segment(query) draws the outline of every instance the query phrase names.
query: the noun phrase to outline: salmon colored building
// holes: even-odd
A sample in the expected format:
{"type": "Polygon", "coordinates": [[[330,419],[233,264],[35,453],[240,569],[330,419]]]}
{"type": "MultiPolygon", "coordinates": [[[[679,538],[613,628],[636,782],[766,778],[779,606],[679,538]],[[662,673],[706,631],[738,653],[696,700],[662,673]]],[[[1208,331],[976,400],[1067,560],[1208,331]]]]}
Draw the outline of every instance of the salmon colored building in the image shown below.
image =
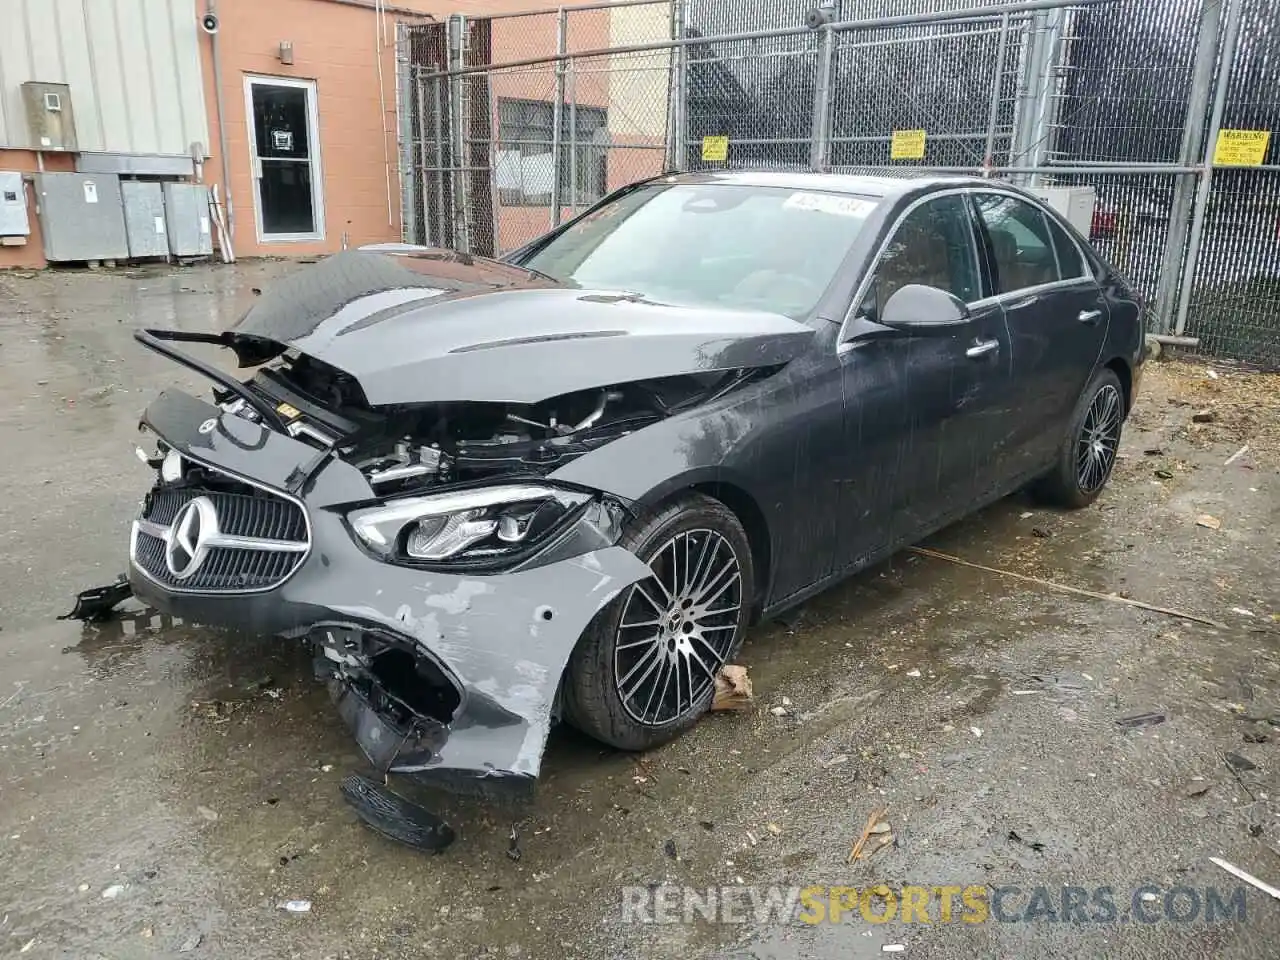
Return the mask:
{"type": "MultiPolygon", "coordinates": [[[[397,27],[443,22],[452,14],[480,17],[546,8],[546,0],[396,0],[191,0],[190,6],[168,0],[84,0],[83,4],[20,4],[16,29],[0,31],[0,268],[46,264],[42,215],[53,216],[53,186],[39,174],[70,173],[73,199],[110,204],[114,182],[218,184],[236,257],[317,255],[363,244],[400,240],[408,177],[426,176],[423,168],[402,170],[402,117],[407,71],[397,59],[397,27]]],[[[584,60],[570,84],[579,142],[573,168],[560,173],[565,214],[611,188],[661,170],[666,88],[663,69],[639,72],[625,84],[605,60],[584,60]]],[[[493,195],[501,249],[507,249],[551,226],[546,168],[556,85],[552,64],[493,75],[491,129],[476,136],[492,139],[493,195]]],[[[581,12],[568,18],[567,50],[575,52],[658,38],[637,17],[658,23],[663,15],[658,6],[581,12]]],[[[494,20],[490,63],[548,56],[556,51],[556,14],[494,20]]],[[[82,207],[96,217],[105,207],[82,207]]]]}

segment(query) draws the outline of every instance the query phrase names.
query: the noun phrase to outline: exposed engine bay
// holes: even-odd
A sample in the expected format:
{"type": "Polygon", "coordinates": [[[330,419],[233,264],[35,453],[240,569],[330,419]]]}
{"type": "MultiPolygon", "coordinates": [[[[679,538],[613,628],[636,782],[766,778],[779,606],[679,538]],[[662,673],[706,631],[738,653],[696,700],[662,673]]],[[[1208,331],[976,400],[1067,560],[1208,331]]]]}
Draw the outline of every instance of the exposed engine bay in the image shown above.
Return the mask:
{"type": "MultiPolygon", "coordinates": [[[[448,483],[473,481],[504,474],[544,474],[611,441],[682,410],[703,404],[768,371],[758,370],[699,373],[647,380],[566,394],[530,405],[470,402],[370,407],[356,379],[304,354],[292,351],[262,368],[245,386],[282,416],[291,435],[323,449],[333,448],[343,459],[359,467],[379,496],[397,495],[448,483]]],[[[256,422],[263,417],[250,403],[228,391],[214,391],[221,408],[256,422]]]]}

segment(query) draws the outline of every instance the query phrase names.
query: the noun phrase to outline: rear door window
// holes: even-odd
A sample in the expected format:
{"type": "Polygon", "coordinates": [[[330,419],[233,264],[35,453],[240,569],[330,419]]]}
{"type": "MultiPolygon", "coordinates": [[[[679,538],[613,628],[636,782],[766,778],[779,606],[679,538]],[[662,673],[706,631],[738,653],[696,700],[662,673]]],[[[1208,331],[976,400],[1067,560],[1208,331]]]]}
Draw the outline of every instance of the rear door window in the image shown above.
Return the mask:
{"type": "Polygon", "coordinates": [[[1045,216],[1057,257],[1060,276],[1064,279],[1073,279],[1085,277],[1090,275],[1078,245],[1061,225],[1053,217],[1045,216]]]}
{"type": "Polygon", "coordinates": [[[1040,209],[1017,198],[999,194],[977,194],[976,204],[991,241],[998,293],[1006,293],[1056,282],[1063,278],[1048,221],[1040,209]]]}

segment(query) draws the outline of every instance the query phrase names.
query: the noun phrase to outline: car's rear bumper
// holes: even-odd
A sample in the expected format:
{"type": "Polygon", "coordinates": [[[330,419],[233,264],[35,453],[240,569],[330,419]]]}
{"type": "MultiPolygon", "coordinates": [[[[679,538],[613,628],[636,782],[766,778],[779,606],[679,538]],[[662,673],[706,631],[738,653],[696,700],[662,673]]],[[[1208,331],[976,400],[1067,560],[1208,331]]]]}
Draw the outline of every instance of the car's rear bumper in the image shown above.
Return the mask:
{"type": "MultiPolygon", "coordinates": [[[[528,782],[537,776],[560,678],[579,637],[595,614],[623,589],[650,573],[632,553],[616,545],[617,526],[602,506],[542,554],[541,562],[496,575],[453,575],[395,566],[376,559],[356,545],[345,524],[343,505],[373,498],[359,470],[334,460],[295,496],[306,512],[310,545],[304,559],[280,586],[254,593],[184,592],[152,575],[131,555],[129,578],[137,597],[163,611],[196,622],[311,640],[340,711],[371,761],[382,771],[413,773],[449,786],[475,779],[528,782]],[[414,674],[453,688],[432,701],[438,708],[407,724],[404,710],[387,710],[388,694],[405,700],[399,687],[385,683],[388,668],[370,669],[386,651],[400,651],[398,663],[421,664],[414,674]]],[[[165,392],[148,409],[143,421],[185,458],[282,495],[316,453],[315,448],[221,411],[185,394],[165,392]]]]}

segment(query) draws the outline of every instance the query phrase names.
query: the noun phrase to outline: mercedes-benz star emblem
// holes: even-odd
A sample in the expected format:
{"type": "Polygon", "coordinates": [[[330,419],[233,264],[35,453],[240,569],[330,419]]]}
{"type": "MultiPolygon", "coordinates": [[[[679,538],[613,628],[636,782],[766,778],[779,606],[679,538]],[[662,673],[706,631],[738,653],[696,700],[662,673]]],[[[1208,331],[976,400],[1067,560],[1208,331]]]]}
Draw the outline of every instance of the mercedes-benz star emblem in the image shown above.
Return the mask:
{"type": "Polygon", "coordinates": [[[202,435],[206,435],[214,431],[217,426],[217,420],[214,418],[209,418],[202,422],[198,428],[198,432],[202,435]]]}
{"type": "Polygon", "coordinates": [[[219,536],[217,512],[212,501],[208,497],[200,496],[193,499],[180,510],[165,536],[165,562],[170,573],[179,580],[185,580],[197,571],[205,559],[209,549],[209,542],[219,536]]]}

